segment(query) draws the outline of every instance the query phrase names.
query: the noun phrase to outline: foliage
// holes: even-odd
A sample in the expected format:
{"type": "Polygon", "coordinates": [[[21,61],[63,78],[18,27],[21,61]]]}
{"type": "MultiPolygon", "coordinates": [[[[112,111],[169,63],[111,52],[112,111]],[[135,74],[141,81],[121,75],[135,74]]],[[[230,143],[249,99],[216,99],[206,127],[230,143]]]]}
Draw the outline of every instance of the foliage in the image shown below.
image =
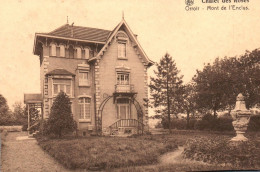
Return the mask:
{"type": "Polygon", "coordinates": [[[196,96],[195,87],[194,83],[189,83],[184,86],[184,90],[183,99],[184,99],[182,107],[183,111],[187,114],[186,123],[186,129],[193,128],[193,126],[190,126],[190,115],[191,113],[194,114],[196,110],[196,96]]]}
{"type": "Polygon", "coordinates": [[[203,130],[220,131],[233,131],[232,121],[231,117],[229,118],[216,118],[212,115],[211,114],[207,114],[203,116],[202,120],[198,120],[195,125],[194,128],[199,130],[203,130]]]}
{"type": "Polygon", "coordinates": [[[49,118],[47,122],[47,124],[42,124],[44,128],[45,131],[43,133],[53,134],[54,135],[60,137],[65,134],[72,132],[77,129],[76,123],[73,119],[73,117],[71,109],[71,105],[69,97],[63,92],[60,92],[55,99],[51,108],[51,110],[49,118]]]}
{"type": "MultiPolygon", "coordinates": [[[[182,84],[182,80],[183,76],[179,76],[180,71],[177,69],[175,61],[172,58],[167,52],[164,57],[161,58],[159,63],[156,64],[157,69],[155,70],[154,71],[155,77],[151,77],[151,81],[150,86],[149,84],[152,99],[152,103],[154,108],[158,108],[162,109],[156,112],[166,116],[166,113],[168,117],[168,121],[170,121],[170,114],[177,114],[181,111],[181,107],[183,100],[182,96],[184,91],[182,84]]],[[[169,127],[170,131],[171,127],[169,127]]]]}
{"type": "Polygon", "coordinates": [[[38,138],[38,142],[40,146],[52,156],[65,166],[69,168],[77,168],[93,170],[95,169],[102,170],[107,169],[140,165],[152,164],[157,162],[160,155],[166,152],[172,151],[176,149],[177,145],[174,140],[168,141],[170,140],[166,138],[162,139],[158,139],[152,136],[143,136],[145,137],[127,138],[123,138],[101,137],[93,137],[74,139],[59,139],[45,140],[41,138],[38,138]]]}
{"type": "Polygon", "coordinates": [[[203,109],[210,110],[214,111],[214,115],[216,118],[216,111],[227,108],[229,111],[234,107],[235,101],[236,96],[241,92],[246,98],[247,108],[251,107],[258,103],[260,99],[260,78],[259,80],[260,70],[259,66],[260,60],[260,50],[255,50],[251,52],[247,52],[239,58],[235,57],[228,58],[226,57],[222,59],[216,58],[213,64],[209,64],[205,65],[202,71],[197,70],[197,74],[193,77],[193,81],[196,83],[196,87],[197,97],[196,101],[198,108],[203,109]]]}
{"type": "Polygon", "coordinates": [[[247,142],[235,143],[229,142],[230,138],[224,138],[223,136],[208,139],[202,138],[191,139],[187,141],[186,147],[183,154],[185,158],[192,159],[199,161],[203,161],[209,163],[227,165],[240,168],[242,167],[244,168],[246,167],[251,169],[255,169],[255,168],[259,169],[260,165],[260,152],[259,145],[260,147],[260,142],[256,140],[251,140],[251,139],[247,142]]]}
{"type": "Polygon", "coordinates": [[[7,101],[0,93],[0,125],[8,125],[9,123],[13,124],[14,119],[11,112],[10,112],[7,102],[7,101]]]}
{"type": "MultiPolygon", "coordinates": [[[[171,127],[172,125],[174,129],[183,130],[190,129],[194,129],[194,124],[195,126],[196,120],[193,118],[191,118],[189,122],[189,128],[187,128],[187,120],[185,119],[172,118],[171,121],[171,127]]],[[[161,122],[161,124],[164,129],[168,129],[168,124],[169,126],[168,120],[167,118],[163,118],[161,122]]]]}
{"type": "MultiPolygon", "coordinates": [[[[15,102],[13,106],[14,110],[13,111],[13,115],[17,124],[21,125],[26,126],[26,130],[27,129],[28,123],[28,116],[26,112],[25,113],[25,108],[23,107],[21,102],[15,102]]],[[[24,127],[23,130],[24,132],[24,127]]]]}
{"type": "Polygon", "coordinates": [[[250,119],[250,121],[248,127],[248,131],[258,131],[259,133],[260,129],[260,116],[252,116],[250,119]]]}

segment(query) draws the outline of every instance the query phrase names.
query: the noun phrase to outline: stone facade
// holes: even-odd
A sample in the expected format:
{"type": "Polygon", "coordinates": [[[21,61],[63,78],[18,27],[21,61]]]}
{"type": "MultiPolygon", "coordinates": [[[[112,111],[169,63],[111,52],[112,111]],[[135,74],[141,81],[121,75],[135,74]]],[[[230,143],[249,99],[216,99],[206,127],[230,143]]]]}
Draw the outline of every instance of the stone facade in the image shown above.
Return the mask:
{"type": "Polygon", "coordinates": [[[78,124],[78,129],[85,134],[93,130],[97,127],[96,120],[98,118],[102,119],[102,130],[105,130],[114,123],[120,119],[119,113],[123,114],[127,118],[138,119],[136,107],[131,100],[135,98],[141,107],[143,112],[142,121],[148,127],[148,109],[143,106],[144,102],[143,99],[148,98],[147,68],[153,64],[146,56],[139,44],[135,35],[133,34],[124,20],[122,20],[113,31],[107,31],[96,29],[86,28],[86,34],[89,30],[97,33],[89,36],[89,37],[97,35],[94,41],[84,39],[80,39],[80,35],[76,35],[76,33],[83,33],[82,37],[86,35],[83,30],[80,32],[76,32],[77,30],[83,28],[66,25],[46,34],[40,34],[35,36],[34,54],[39,55],[41,63],[40,69],[41,91],[43,99],[43,110],[44,118],[48,118],[53,101],[58,91],[63,90],[68,93],[71,100],[72,113],[78,124]],[[117,102],[118,98],[129,100],[129,106],[118,107],[117,102]],[[100,111],[100,104],[109,96],[115,96],[107,102],[102,110],[102,118],[100,111]],[[82,119],[81,114],[85,114],[88,109],[90,114],[87,119],[82,119]],[[121,49],[124,51],[124,58],[118,57],[121,49]],[[105,34],[107,34],[106,40],[102,42],[102,33],[105,39],[105,34]],[[125,85],[118,86],[118,83],[123,81],[125,85]],[[70,31],[71,35],[66,35],[64,31],[70,31]],[[84,102],[88,100],[87,104],[81,105],[83,98],[84,102]],[[123,49],[119,47],[120,42],[122,42],[123,49]],[[118,88],[120,93],[116,94],[118,88]],[[57,35],[62,33],[63,35],[57,35]]]}

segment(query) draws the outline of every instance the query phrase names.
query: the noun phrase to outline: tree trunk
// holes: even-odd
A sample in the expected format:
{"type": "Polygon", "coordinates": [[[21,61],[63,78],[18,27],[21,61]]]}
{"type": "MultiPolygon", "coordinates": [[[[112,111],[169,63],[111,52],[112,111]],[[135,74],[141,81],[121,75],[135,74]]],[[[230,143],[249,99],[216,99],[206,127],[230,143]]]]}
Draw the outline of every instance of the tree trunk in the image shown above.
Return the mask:
{"type": "Polygon", "coordinates": [[[214,118],[218,117],[217,116],[216,109],[214,109],[214,118]]]}
{"type": "MultiPolygon", "coordinates": [[[[170,105],[169,90],[169,85],[168,84],[169,80],[169,76],[167,71],[167,77],[166,85],[167,89],[166,87],[167,91],[167,103],[168,115],[168,119],[169,133],[171,133],[171,124],[170,109],[170,105]]],[[[167,64],[167,69],[168,71],[168,62],[167,64]]]]}
{"type": "Polygon", "coordinates": [[[189,125],[190,119],[189,113],[190,114],[188,110],[187,113],[187,124],[186,128],[189,129],[190,127],[189,125]]]}

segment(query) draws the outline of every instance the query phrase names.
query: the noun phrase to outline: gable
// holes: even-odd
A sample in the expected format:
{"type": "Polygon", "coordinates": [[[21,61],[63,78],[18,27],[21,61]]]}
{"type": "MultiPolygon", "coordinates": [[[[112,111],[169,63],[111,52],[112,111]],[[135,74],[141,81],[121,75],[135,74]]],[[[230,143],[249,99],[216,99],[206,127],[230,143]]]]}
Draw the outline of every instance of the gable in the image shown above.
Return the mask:
{"type": "Polygon", "coordinates": [[[109,37],[106,43],[97,55],[89,60],[90,61],[98,59],[101,59],[104,54],[107,50],[108,48],[111,44],[114,39],[123,38],[125,37],[119,32],[125,32],[127,36],[132,43],[132,45],[141,61],[143,64],[143,65],[148,67],[152,66],[154,62],[150,60],[142,48],[138,41],[136,37],[130,29],[124,19],[122,19],[122,20],[116,27],[112,32],[109,37]]]}

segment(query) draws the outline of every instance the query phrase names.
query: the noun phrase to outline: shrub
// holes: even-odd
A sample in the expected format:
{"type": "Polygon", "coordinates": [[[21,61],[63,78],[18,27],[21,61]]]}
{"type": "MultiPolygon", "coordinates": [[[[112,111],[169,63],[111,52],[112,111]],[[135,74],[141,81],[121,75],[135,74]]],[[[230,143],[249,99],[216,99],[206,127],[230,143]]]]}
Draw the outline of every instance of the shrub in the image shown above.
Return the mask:
{"type": "Polygon", "coordinates": [[[208,139],[202,138],[191,139],[187,141],[185,150],[184,150],[183,154],[185,158],[216,164],[221,165],[231,165],[239,168],[243,167],[252,169],[253,168],[260,168],[260,152],[259,145],[260,147],[260,142],[251,140],[247,142],[235,143],[229,142],[230,138],[221,136],[217,137],[208,139]]]}
{"type": "Polygon", "coordinates": [[[249,123],[248,127],[248,131],[260,131],[260,116],[252,116],[249,123]]]}
{"type": "Polygon", "coordinates": [[[54,135],[60,137],[65,134],[67,134],[76,130],[77,126],[76,127],[76,123],[73,119],[73,116],[71,110],[70,100],[68,96],[63,92],[60,92],[55,99],[53,104],[51,108],[51,112],[49,118],[47,122],[42,122],[42,133],[49,135],[54,135]]]}
{"type": "Polygon", "coordinates": [[[202,130],[220,131],[232,131],[233,129],[231,116],[230,118],[224,117],[226,118],[216,118],[212,115],[211,114],[207,114],[203,116],[202,120],[197,121],[194,127],[195,129],[202,130]]]}
{"type": "MultiPolygon", "coordinates": [[[[171,121],[171,125],[173,129],[177,129],[181,130],[188,129],[187,126],[187,121],[186,119],[182,119],[172,118],[171,121]]],[[[168,119],[164,118],[162,118],[161,124],[164,129],[168,129],[168,119]]],[[[196,119],[192,118],[190,118],[189,125],[189,129],[194,129],[194,126],[196,122],[196,119]]]]}

